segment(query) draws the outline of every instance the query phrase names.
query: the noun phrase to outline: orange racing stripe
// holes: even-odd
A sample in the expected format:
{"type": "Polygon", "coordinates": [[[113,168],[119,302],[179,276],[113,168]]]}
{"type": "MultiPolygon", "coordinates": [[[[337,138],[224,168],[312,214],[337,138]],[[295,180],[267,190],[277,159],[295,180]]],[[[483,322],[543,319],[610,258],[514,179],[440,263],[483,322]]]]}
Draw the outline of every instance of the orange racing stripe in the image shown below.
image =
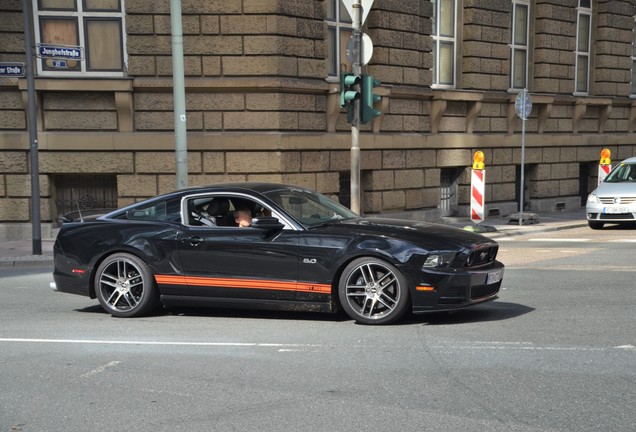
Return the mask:
{"type": "Polygon", "coordinates": [[[313,292],[331,294],[331,286],[327,284],[308,283],[271,280],[244,279],[234,278],[221,278],[201,277],[170,275],[155,275],[155,279],[158,284],[169,285],[213,286],[227,288],[241,288],[288,291],[313,292]]]}

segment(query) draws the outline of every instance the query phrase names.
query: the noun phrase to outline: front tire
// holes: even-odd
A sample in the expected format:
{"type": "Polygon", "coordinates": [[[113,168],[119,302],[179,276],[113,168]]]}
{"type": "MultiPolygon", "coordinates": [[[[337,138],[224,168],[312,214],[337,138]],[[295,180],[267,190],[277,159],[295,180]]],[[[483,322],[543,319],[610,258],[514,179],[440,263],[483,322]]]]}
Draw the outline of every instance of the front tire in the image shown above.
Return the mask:
{"type": "Polygon", "coordinates": [[[409,290],[405,278],[396,267],[379,259],[367,257],[354,260],[345,268],[339,282],[339,295],[340,303],[347,315],[359,323],[376,325],[393,323],[404,315],[409,304],[409,290]]]}
{"type": "Polygon", "coordinates": [[[591,229],[596,230],[602,229],[604,225],[604,223],[602,222],[588,221],[588,224],[591,229]]]}
{"type": "Polygon", "coordinates": [[[104,309],[112,315],[118,317],[136,317],[148,314],[158,306],[159,300],[153,276],[149,268],[139,257],[126,253],[117,253],[106,258],[98,267],[95,278],[95,290],[97,298],[104,309]]]}

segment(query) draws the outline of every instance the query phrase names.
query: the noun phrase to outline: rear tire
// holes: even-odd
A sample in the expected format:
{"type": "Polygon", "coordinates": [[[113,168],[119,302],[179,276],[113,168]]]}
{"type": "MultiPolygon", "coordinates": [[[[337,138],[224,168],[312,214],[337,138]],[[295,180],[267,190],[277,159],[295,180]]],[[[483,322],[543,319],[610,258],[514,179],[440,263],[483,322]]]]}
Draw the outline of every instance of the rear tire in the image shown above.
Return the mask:
{"type": "Polygon", "coordinates": [[[598,230],[603,228],[604,224],[603,222],[589,221],[588,220],[588,224],[591,229],[598,230]]]}
{"type": "Polygon", "coordinates": [[[392,323],[403,317],[409,304],[409,290],[406,280],[397,268],[390,264],[375,258],[367,257],[354,260],[345,268],[339,282],[339,299],[342,307],[349,317],[362,324],[380,325],[392,323]]]}
{"type": "Polygon", "coordinates": [[[136,317],[148,314],[157,308],[159,301],[158,294],[153,275],[149,268],[140,258],[128,253],[116,253],[106,258],[98,267],[95,278],[95,292],[98,299],[103,308],[112,315],[118,317],[136,317]]]}

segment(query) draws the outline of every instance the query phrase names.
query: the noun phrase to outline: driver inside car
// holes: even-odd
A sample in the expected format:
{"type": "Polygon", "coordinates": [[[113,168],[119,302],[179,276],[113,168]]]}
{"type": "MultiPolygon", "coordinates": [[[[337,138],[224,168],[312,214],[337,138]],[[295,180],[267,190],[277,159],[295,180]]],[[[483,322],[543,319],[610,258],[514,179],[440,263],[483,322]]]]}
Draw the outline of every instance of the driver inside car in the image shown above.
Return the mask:
{"type": "Polygon", "coordinates": [[[240,227],[247,227],[251,226],[252,219],[250,210],[249,210],[245,208],[241,208],[241,209],[235,211],[234,213],[235,219],[235,223],[240,227]]]}

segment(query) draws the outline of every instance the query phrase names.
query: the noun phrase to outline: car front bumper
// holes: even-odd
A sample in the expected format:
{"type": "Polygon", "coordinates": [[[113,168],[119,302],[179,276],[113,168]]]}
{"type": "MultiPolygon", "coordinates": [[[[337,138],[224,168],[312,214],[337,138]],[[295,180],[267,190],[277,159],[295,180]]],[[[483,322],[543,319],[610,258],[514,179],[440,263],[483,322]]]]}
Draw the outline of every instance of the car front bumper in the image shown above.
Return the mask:
{"type": "Polygon", "coordinates": [[[458,309],[497,299],[501,285],[505,266],[500,261],[495,261],[492,265],[484,269],[467,269],[444,271],[424,271],[419,282],[415,284],[415,288],[412,293],[412,313],[420,313],[458,309]]]}
{"type": "Polygon", "coordinates": [[[628,205],[595,203],[587,203],[586,208],[586,216],[588,221],[595,222],[605,222],[609,223],[616,222],[632,222],[636,221],[636,205],[632,204],[628,205]]]}

